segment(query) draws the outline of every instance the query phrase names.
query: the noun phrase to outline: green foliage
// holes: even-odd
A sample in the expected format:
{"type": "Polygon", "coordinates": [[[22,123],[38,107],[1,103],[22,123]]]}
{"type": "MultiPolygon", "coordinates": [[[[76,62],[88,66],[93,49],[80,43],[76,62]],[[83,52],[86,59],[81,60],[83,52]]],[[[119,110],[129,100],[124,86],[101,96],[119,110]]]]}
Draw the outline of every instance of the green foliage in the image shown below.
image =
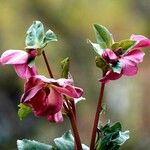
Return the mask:
{"type": "Polygon", "coordinates": [[[70,60],[68,56],[66,59],[65,57],[65,59],[61,61],[61,65],[62,71],[61,77],[66,78],[68,78],[69,70],[70,60]]]}
{"type": "Polygon", "coordinates": [[[97,41],[101,48],[105,49],[106,48],[110,48],[114,41],[112,35],[108,30],[107,28],[101,25],[95,24],[94,25],[94,29],[97,41]]]}
{"type": "Polygon", "coordinates": [[[41,49],[45,47],[49,42],[53,41],[57,41],[56,34],[55,36],[54,32],[49,29],[45,34],[44,29],[44,28],[43,24],[39,21],[34,21],[32,25],[31,25],[27,31],[26,42],[25,40],[26,48],[27,49],[41,49]]]}
{"type": "Polygon", "coordinates": [[[120,123],[121,122],[116,122],[115,124],[111,125],[109,124],[111,123],[107,123],[104,127],[103,125],[100,129],[99,128],[97,133],[98,133],[96,145],[96,150],[118,150],[125,142],[125,141],[129,139],[129,131],[122,132],[121,129],[122,131],[122,127],[120,123]]]}
{"type": "Polygon", "coordinates": [[[96,53],[100,55],[101,56],[104,51],[103,46],[101,47],[102,46],[96,43],[92,43],[89,39],[88,41],[92,46],[96,53]]]}
{"type": "Polygon", "coordinates": [[[95,58],[95,62],[97,67],[100,68],[105,71],[105,69],[109,68],[108,67],[107,63],[99,56],[96,56],[95,58]]]}
{"type": "MultiPolygon", "coordinates": [[[[55,144],[54,146],[50,145],[49,145],[35,141],[33,141],[25,139],[21,140],[17,140],[17,142],[18,150],[74,150],[74,138],[71,133],[71,131],[68,131],[62,135],[63,136],[55,139],[54,140],[55,144]]],[[[86,145],[82,144],[82,146],[83,150],[89,150],[89,149],[86,145]]]]}
{"type": "Polygon", "coordinates": [[[105,114],[107,110],[107,105],[106,104],[102,104],[101,109],[100,115],[103,114],[105,114]]]}
{"type": "Polygon", "coordinates": [[[57,150],[55,148],[50,145],[49,145],[42,143],[32,140],[22,139],[24,140],[17,140],[17,144],[18,150],[57,150]]]}
{"type": "Polygon", "coordinates": [[[137,42],[129,39],[125,39],[127,40],[123,40],[119,42],[114,43],[111,47],[113,50],[117,49],[121,49],[121,52],[124,53],[131,49],[135,44],[137,42]]]}
{"type": "Polygon", "coordinates": [[[128,40],[123,40],[119,42],[121,48],[123,53],[124,53],[130,49],[135,45],[136,41],[131,40],[127,39],[128,40]]]}
{"type": "Polygon", "coordinates": [[[114,72],[120,74],[122,69],[122,66],[120,62],[119,61],[117,62],[111,66],[111,67],[113,71],[114,72]]]}
{"type": "Polygon", "coordinates": [[[31,108],[21,103],[17,106],[19,107],[18,114],[20,120],[23,120],[28,114],[32,112],[31,108]]]}

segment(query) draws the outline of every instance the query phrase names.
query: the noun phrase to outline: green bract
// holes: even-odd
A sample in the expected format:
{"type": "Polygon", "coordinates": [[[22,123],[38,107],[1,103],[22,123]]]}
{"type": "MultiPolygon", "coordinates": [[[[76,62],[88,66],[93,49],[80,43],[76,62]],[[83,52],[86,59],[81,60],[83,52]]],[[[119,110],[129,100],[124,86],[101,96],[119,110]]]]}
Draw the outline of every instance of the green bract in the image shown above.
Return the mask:
{"type": "Polygon", "coordinates": [[[132,49],[136,42],[136,41],[131,40],[129,39],[125,39],[127,40],[123,40],[119,42],[114,43],[111,47],[113,50],[118,49],[120,48],[122,53],[124,54],[126,52],[131,49],[132,49]]]}
{"type": "Polygon", "coordinates": [[[108,68],[109,67],[107,63],[100,57],[102,56],[96,56],[95,58],[95,62],[97,67],[103,69],[104,70],[108,68]]]}
{"type": "Polygon", "coordinates": [[[62,74],[61,75],[62,78],[68,78],[69,71],[69,67],[70,61],[69,57],[66,58],[61,61],[62,74]]]}
{"type": "Polygon", "coordinates": [[[21,103],[17,106],[19,107],[18,114],[20,120],[23,120],[28,114],[32,112],[31,108],[21,103]]]}
{"type": "Polygon", "coordinates": [[[129,139],[129,131],[121,132],[122,128],[120,122],[118,122],[112,125],[109,124],[111,123],[107,123],[104,127],[103,125],[99,130],[98,128],[98,135],[96,145],[96,150],[118,150],[120,147],[121,146],[125,143],[125,141],[129,139]]]}
{"type": "MultiPolygon", "coordinates": [[[[54,140],[55,145],[54,146],[45,144],[43,143],[38,142],[33,140],[33,141],[25,139],[21,140],[17,140],[17,142],[18,150],[74,150],[74,138],[71,133],[71,131],[67,131],[67,132],[63,134],[65,135],[61,135],[63,136],[55,139],[54,140]]],[[[89,150],[89,149],[86,145],[82,144],[82,146],[83,150],[89,150]]]]}
{"type": "Polygon", "coordinates": [[[112,35],[108,30],[107,28],[101,25],[95,24],[94,25],[94,29],[96,37],[96,39],[101,48],[105,49],[106,48],[110,48],[111,46],[114,42],[112,35]]]}
{"type": "Polygon", "coordinates": [[[44,29],[44,28],[43,24],[39,21],[34,21],[32,25],[31,25],[27,31],[26,42],[25,40],[26,48],[27,49],[40,49],[44,48],[47,44],[48,43],[52,41],[57,41],[57,38],[53,31],[52,31],[49,29],[45,34],[44,29]]]}
{"type": "Polygon", "coordinates": [[[100,55],[101,56],[104,51],[103,47],[100,47],[102,46],[96,43],[92,43],[89,39],[88,41],[92,46],[96,53],[100,55]]]}

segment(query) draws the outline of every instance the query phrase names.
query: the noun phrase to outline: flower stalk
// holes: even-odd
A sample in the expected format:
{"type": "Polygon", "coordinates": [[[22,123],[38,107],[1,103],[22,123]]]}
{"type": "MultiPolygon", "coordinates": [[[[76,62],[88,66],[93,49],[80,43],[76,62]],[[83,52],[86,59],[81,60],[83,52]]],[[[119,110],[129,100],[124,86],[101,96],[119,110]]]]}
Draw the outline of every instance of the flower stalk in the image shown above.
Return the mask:
{"type": "MultiPolygon", "coordinates": [[[[69,103],[67,98],[65,95],[64,98],[67,104],[67,107],[65,103],[63,104],[64,108],[66,111],[70,121],[71,125],[75,140],[75,150],[82,150],[82,147],[80,138],[77,126],[76,117],[75,104],[73,103],[69,103]]],[[[52,73],[51,68],[50,66],[44,50],[43,49],[42,53],[47,69],[50,77],[53,78],[54,78],[53,74],[52,73]]]]}
{"type": "Polygon", "coordinates": [[[101,108],[104,93],[105,83],[101,83],[100,93],[98,102],[95,116],[93,128],[92,133],[91,142],[90,146],[90,150],[94,150],[95,145],[96,135],[97,128],[99,121],[99,117],[102,107],[101,108]]]}
{"type": "Polygon", "coordinates": [[[43,49],[42,53],[45,63],[46,64],[49,75],[51,78],[55,78],[54,77],[51,70],[49,63],[44,50],[43,49]]]}

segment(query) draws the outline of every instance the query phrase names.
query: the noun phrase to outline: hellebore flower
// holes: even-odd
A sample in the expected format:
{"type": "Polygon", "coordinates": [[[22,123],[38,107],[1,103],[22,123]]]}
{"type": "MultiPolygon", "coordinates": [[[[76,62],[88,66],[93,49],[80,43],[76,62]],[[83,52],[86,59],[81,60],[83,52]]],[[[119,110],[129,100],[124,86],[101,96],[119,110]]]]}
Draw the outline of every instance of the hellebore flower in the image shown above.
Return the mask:
{"type": "Polygon", "coordinates": [[[143,61],[143,58],[145,54],[144,52],[139,49],[141,48],[150,47],[150,39],[147,38],[143,36],[139,35],[132,35],[129,39],[135,41],[135,44],[129,49],[123,53],[121,47],[117,49],[113,50],[109,49],[105,49],[101,56],[106,63],[109,64],[110,68],[107,71],[104,77],[99,80],[102,82],[107,82],[111,80],[115,80],[120,78],[123,75],[128,76],[132,76],[136,74],[137,74],[138,69],[137,65],[143,61]]]}
{"type": "Polygon", "coordinates": [[[32,76],[37,74],[37,72],[34,62],[34,60],[36,56],[37,55],[35,50],[31,49],[33,50],[28,50],[28,52],[21,50],[8,50],[4,52],[1,56],[0,61],[2,65],[11,64],[13,65],[16,72],[18,76],[24,79],[26,79],[32,76]]]}
{"type": "Polygon", "coordinates": [[[52,78],[47,78],[43,76],[39,75],[37,75],[29,78],[25,85],[24,93],[21,99],[21,103],[22,103],[32,108],[34,115],[40,117],[40,116],[47,117],[48,121],[53,122],[61,122],[63,121],[63,117],[61,111],[61,110],[63,106],[63,95],[64,95],[72,99],[81,97],[83,93],[83,90],[80,88],[73,86],[73,80],[71,79],[65,79],[63,78],[56,80],[52,78]]]}

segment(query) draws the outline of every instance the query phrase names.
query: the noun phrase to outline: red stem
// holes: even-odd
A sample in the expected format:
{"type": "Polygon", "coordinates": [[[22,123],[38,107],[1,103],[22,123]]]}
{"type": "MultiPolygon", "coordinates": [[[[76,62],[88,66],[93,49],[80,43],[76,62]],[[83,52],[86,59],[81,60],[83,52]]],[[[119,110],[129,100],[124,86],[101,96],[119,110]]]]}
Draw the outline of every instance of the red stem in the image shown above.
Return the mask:
{"type": "Polygon", "coordinates": [[[42,54],[44,59],[48,70],[48,72],[51,78],[55,78],[54,77],[51,70],[50,66],[48,62],[48,60],[46,56],[45,51],[43,49],[42,54]]]}
{"type": "Polygon", "coordinates": [[[72,110],[70,109],[69,108],[68,116],[70,120],[73,132],[76,144],[75,147],[76,150],[82,150],[82,147],[80,138],[77,126],[75,117],[72,110]]]}
{"type": "Polygon", "coordinates": [[[96,111],[94,123],[93,128],[92,135],[91,139],[90,150],[94,150],[95,145],[96,135],[97,128],[99,121],[99,116],[102,108],[101,107],[104,93],[105,83],[102,83],[101,85],[99,98],[96,111]]]}
{"type": "Polygon", "coordinates": [[[75,103],[74,100],[71,100],[71,103],[72,109],[77,123],[76,109],[75,103]]]}
{"type": "MultiPolygon", "coordinates": [[[[82,150],[82,147],[80,138],[78,130],[76,121],[76,117],[75,117],[76,115],[74,113],[75,109],[75,105],[73,102],[73,112],[69,102],[68,101],[67,97],[65,95],[64,98],[66,101],[67,105],[66,107],[65,102],[63,105],[65,109],[66,110],[71,123],[72,129],[74,135],[75,141],[75,150],[82,150]],[[68,109],[67,107],[68,105],[68,109]]],[[[43,49],[42,54],[44,59],[47,67],[48,72],[51,78],[55,78],[54,77],[51,70],[50,66],[48,62],[48,60],[44,51],[43,49]]]]}

